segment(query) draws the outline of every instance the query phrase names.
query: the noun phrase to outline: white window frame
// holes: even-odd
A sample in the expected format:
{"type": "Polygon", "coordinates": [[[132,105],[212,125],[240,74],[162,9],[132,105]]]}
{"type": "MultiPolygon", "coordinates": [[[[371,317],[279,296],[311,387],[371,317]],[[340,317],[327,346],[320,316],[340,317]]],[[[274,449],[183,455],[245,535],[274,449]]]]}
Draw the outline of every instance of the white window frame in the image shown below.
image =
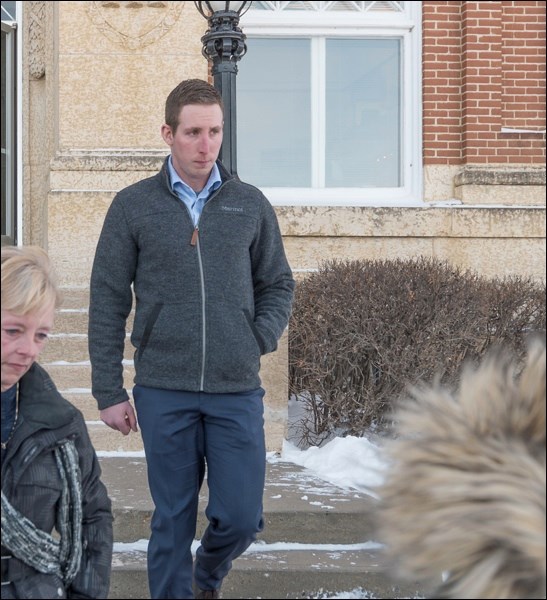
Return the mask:
{"type": "Polygon", "coordinates": [[[287,10],[281,11],[249,10],[241,17],[240,26],[247,37],[275,38],[306,37],[311,39],[312,65],[311,69],[312,93],[312,186],[319,186],[318,173],[324,173],[325,142],[324,101],[324,89],[325,83],[323,75],[325,39],[334,37],[363,39],[369,36],[402,39],[401,63],[403,84],[401,89],[402,123],[402,171],[403,186],[395,188],[283,188],[277,187],[261,188],[272,204],[280,206],[318,205],[345,206],[424,206],[422,188],[422,138],[421,81],[422,77],[421,28],[421,2],[406,2],[402,12],[376,11],[360,12],[287,10]]]}
{"type": "Polygon", "coordinates": [[[13,153],[11,159],[15,161],[15,172],[10,168],[10,176],[14,178],[8,181],[7,194],[15,194],[15,224],[12,220],[11,207],[6,206],[6,220],[10,219],[16,229],[10,232],[6,239],[21,246],[23,242],[23,180],[22,127],[23,123],[22,114],[22,52],[23,45],[21,24],[23,11],[22,2],[18,0],[15,4],[15,21],[2,20],[2,29],[12,38],[4,60],[11,65],[15,64],[15,72],[7,65],[6,82],[7,87],[15,86],[15,92],[11,100],[12,104],[3,108],[15,116],[14,127],[8,127],[6,133],[6,143],[7,151],[13,153]]]}

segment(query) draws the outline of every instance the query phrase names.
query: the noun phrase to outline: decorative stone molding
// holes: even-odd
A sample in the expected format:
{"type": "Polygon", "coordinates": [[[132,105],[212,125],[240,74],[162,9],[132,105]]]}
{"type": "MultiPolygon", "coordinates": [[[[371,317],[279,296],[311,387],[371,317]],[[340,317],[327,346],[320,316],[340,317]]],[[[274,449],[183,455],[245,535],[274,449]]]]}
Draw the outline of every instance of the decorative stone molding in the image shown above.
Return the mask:
{"type": "Polygon", "coordinates": [[[545,186],[546,182],[546,170],[545,166],[525,166],[507,167],[501,166],[489,167],[474,165],[468,165],[455,176],[455,186],[470,185],[491,185],[534,186],[540,185],[545,186]]]}
{"type": "Polygon", "coordinates": [[[158,1],[148,2],[129,2],[93,1],[89,3],[88,13],[93,23],[105,37],[123,47],[132,50],[140,49],[161,39],[173,26],[179,18],[185,2],[179,1],[162,2],[158,1]]]}
{"type": "Polygon", "coordinates": [[[141,171],[145,170],[158,171],[169,151],[165,150],[153,150],[147,151],[139,150],[116,151],[75,151],[59,154],[51,161],[50,166],[51,171],[141,171]]]}
{"type": "Polygon", "coordinates": [[[454,178],[455,197],[465,204],[485,204],[541,206],[545,206],[545,195],[546,171],[544,165],[516,165],[512,166],[496,165],[487,166],[483,165],[466,165],[454,178]]]}
{"type": "Polygon", "coordinates": [[[45,74],[45,17],[46,1],[32,1],[28,3],[29,7],[28,13],[29,23],[28,29],[29,41],[29,73],[31,78],[37,80],[42,78],[45,74]]]}

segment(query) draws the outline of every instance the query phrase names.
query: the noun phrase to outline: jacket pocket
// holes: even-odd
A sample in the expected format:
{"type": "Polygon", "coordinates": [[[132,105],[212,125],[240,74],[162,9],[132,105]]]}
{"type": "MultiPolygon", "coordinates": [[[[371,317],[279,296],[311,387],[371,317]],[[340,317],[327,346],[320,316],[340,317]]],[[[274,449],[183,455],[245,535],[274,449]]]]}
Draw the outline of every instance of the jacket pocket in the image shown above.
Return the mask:
{"type": "Polygon", "coordinates": [[[148,343],[151,334],[157,319],[163,306],[163,303],[156,303],[152,308],[145,323],[137,353],[136,359],[140,359],[148,343]]]}
{"type": "Polygon", "coordinates": [[[112,558],[112,538],[111,531],[105,528],[104,523],[100,522],[87,527],[83,542],[81,563],[79,571],[69,587],[68,592],[68,598],[107,598],[109,590],[112,558]]]}
{"type": "Polygon", "coordinates": [[[44,574],[36,572],[36,574],[28,575],[22,579],[13,582],[17,598],[38,599],[46,599],[51,600],[60,599],[66,599],[67,595],[66,590],[62,581],[57,575],[51,574],[44,574]]]}
{"type": "Polygon", "coordinates": [[[261,344],[258,337],[249,312],[228,303],[222,304],[215,303],[210,306],[207,323],[206,350],[206,366],[205,379],[216,385],[224,383],[237,384],[242,388],[255,385],[260,366],[261,344]]]}
{"type": "Polygon", "coordinates": [[[202,344],[202,330],[201,303],[186,302],[170,303],[152,305],[148,308],[142,306],[136,316],[132,343],[136,346],[135,359],[135,367],[138,380],[146,386],[146,381],[154,380],[179,381],[182,377],[187,381],[187,377],[199,378],[199,368],[202,344]]]}

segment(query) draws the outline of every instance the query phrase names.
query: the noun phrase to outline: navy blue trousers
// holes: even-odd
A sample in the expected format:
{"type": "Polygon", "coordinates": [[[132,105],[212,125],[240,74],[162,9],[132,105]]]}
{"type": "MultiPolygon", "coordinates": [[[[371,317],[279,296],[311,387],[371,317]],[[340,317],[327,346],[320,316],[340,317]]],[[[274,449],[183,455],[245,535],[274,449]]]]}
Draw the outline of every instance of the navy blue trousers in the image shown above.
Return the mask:
{"type": "Polygon", "coordinates": [[[148,576],[151,599],[193,599],[192,578],[200,589],[218,589],[232,566],[232,561],[245,551],[263,528],[263,500],[266,460],[263,411],[264,389],[234,394],[207,394],[149,388],[136,385],[133,393],[147,461],[148,481],[155,508],[151,523],[151,535],[148,550],[148,576]],[[196,561],[193,567],[191,545],[195,538],[199,493],[206,472],[209,496],[206,512],[208,524],[196,553],[196,561]]]}

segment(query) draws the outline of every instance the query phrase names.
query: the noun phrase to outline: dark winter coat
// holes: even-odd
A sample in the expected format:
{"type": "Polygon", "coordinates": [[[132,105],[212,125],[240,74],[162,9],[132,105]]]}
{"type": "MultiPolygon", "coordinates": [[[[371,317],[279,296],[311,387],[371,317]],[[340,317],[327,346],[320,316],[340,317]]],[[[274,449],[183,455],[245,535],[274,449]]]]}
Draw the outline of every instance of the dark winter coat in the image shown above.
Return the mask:
{"type": "MultiPolygon", "coordinates": [[[[60,440],[72,439],[78,452],[81,475],[83,507],[82,539],[82,558],[80,570],[68,589],[64,589],[62,581],[55,575],[41,574],[14,557],[2,561],[2,581],[12,581],[12,585],[2,585],[2,598],[107,598],[109,590],[113,537],[111,503],[104,485],[100,480],[101,470],[81,413],[59,394],[53,382],[45,370],[35,363],[19,382],[19,414],[13,436],[8,442],[2,462],[2,490],[13,507],[33,522],[37,528],[51,534],[55,527],[62,485],[53,450],[60,440]]],[[[11,554],[6,548],[2,547],[2,557],[11,554]]]]}
{"type": "Polygon", "coordinates": [[[286,258],[275,211],[263,194],[256,188],[230,176],[219,162],[222,184],[206,202],[197,228],[193,223],[189,210],[171,189],[166,159],[160,173],[119,191],[108,210],[98,244],[92,271],[89,322],[89,348],[92,367],[93,392],[101,410],[129,398],[123,387],[123,356],[126,320],[132,308],[132,284],[136,302],[131,340],[134,347],[135,383],[154,388],[215,393],[232,393],[252,390],[260,386],[259,370],[261,355],[274,351],[289,319],[294,288],[292,273],[286,258]]]}

